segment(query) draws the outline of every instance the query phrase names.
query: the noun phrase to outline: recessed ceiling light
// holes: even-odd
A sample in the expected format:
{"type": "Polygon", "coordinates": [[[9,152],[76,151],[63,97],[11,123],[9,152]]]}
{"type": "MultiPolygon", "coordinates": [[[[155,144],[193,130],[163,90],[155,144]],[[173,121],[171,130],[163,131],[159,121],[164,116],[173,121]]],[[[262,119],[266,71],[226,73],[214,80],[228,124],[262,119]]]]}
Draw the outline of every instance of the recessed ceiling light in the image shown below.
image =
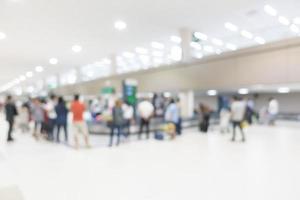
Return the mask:
{"type": "Polygon", "coordinates": [[[213,40],[212,38],[212,43],[218,46],[223,46],[224,44],[224,42],[222,40],[215,38],[213,40]]]}
{"type": "Polygon", "coordinates": [[[20,82],[21,81],[25,81],[26,80],[26,76],[23,75],[19,77],[20,82]]]}
{"type": "Polygon", "coordinates": [[[250,94],[249,93],[249,89],[245,88],[242,88],[238,90],[238,93],[242,95],[250,94]]]}
{"type": "Polygon", "coordinates": [[[208,38],[208,36],[204,34],[199,32],[195,32],[194,35],[195,37],[201,40],[202,40],[206,41],[208,38]]]}
{"type": "Polygon", "coordinates": [[[45,69],[41,66],[37,66],[35,69],[36,72],[43,72],[44,70],[45,69]]]}
{"type": "Polygon", "coordinates": [[[58,64],[58,59],[56,58],[51,58],[49,61],[50,64],[54,65],[58,64]]]}
{"type": "Polygon", "coordinates": [[[151,44],[152,48],[159,49],[163,49],[166,47],[164,45],[158,42],[152,42],[151,44]]]}
{"type": "Polygon", "coordinates": [[[229,22],[226,22],[224,26],[225,26],[225,28],[229,30],[234,32],[238,31],[238,27],[235,25],[229,22]]]}
{"type": "Polygon", "coordinates": [[[171,36],[170,39],[172,42],[179,44],[183,41],[182,40],[180,37],[176,36],[171,36]]]}
{"type": "Polygon", "coordinates": [[[33,77],[33,72],[30,71],[26,73],[26,77],[29,78],[33,77]]]}
{"type": "Polygon", "coordinates": [[[300,25],[300,17],[297,17],[293,19],[293,23],[299,25],[300,25]]]}
{"type": "Polygon", "coordinates": [[[293,23],[290,27],[290,30],[293,32],[298,34],[300,31],[299,27],[294,24],[293,23]]]}
{"type": "Polygon", "coordinates": [[[190,45],[191,47],[197,50],[202,50],[202,47],[200,43],[195,42],[191,42],[190,45]]]}
{"type": "Polygon", "coordinates": [[[152,55],[155,57],[163,57],[164,56],[164,52],[157,51],[153,51],[155,52],[152,52],[152,55]]]}
{"type": "Polygon", "coordinates": [[[272,16],[277,16],[278,13],[276,9],[275,9],[269,5],[265,5],[264,7],[264,11],[268,14],[272,16]]]}
{"type": "Polygon", "coordinates": [[[261,37],[255,37],[255,39],[254,39],[257,43],[262,45],[266,43],[265,39],[264,39],[261,37]]]}
{"type": "Polygon", "coordinates": [[[0,40],[2,40],[6,38],[6,34],[2,32],[0,32],[0,40]]]}
{"type": "Polygon", "coordinates": [[[134,56],[134,54],[130,52],[124,52],[123,55],[124,57],[129,58],[133,58],[134,56]]]}
{"type": "Polygon", "coordinates": [[[144,48],[140,47],[136,47],[138,48],[135,48],[136,53],[141,54],[148,54],[148,50],[144,48]]]}
{"type": "Polygon", "coordinates": [[[226,48],[230,49],[228,50],[236,51],[237,50],[237,46],[233,44],[229,43],[227,43],[226,46],[226,48]]]}
{"type": "Polygon", "coordinates": [[[205,51],[209,53],[210,53],[214,52],[214,48],[211,46],[206,45],[205,47],[204,45],[204,49],[203,47],[204,51],[205,51]]]}
{"type": "Polygon", "coordinates": [[[278,90],[278,93],[285,94],[290,92],[290,88],[286,87],[282,87],[278,88],[277,92],[278,90]]]}
{"type": "Polygon", "coordinates": [[[123,21],[119,20],[115,22],[114,25],[115,29],[119,30],[120,31],[121,31],[127,28],[127,24],[123,21]]]}
{"type": "Polygon", "coordinates": [[[242,30],[241,33],[242,36],[248,39],[253,39],[253,34],[245,30],[242,30]]]}
{"type": "Polygon", "coordinates": [[[108,65],[112,64],[111,63],[111,60],[107,58],[103,58],[105,59],[102,59],[103,64],[108,65]]]}
{"type": "Polygon", "coordinates": [[[182,48],[178,46],[173,46],[171,49],[171,51],[170,58],[175,61],[181,61],[182,59],[182,48]]]}
{"type": "Polygon", "coordinates": [[[79,45],[73,45],[72,48],[73,52],[78,53],[82,51],[82,47],[79,45]]]}
{"type": "Polygon", "coordinates": [[[207,93],[207,95],[212,96],[216,96],[218,92],[215,90],[208,90],[207,93]]]}
{"type": "Polygon", "coordinates": [[[279,16],[278,19],[279,23],[283,24],[281,25],[289,26],[290,24],[290,20],[283,16],[279,16]]]}

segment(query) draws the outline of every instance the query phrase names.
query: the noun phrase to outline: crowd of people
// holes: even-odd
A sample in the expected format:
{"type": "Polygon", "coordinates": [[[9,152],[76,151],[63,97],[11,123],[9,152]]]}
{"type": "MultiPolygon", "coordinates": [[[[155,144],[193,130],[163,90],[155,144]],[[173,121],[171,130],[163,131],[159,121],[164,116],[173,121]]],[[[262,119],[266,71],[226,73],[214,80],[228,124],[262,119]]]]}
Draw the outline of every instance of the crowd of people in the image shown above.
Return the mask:
{"type": "MultiPolygon", "coordinates": [[[[95,118],[104,112],[103,107],[98,103],[90,101],[87,106],[80,99],[80,95],[75,95],[72,101],[67,103],[62,96],[58,97],[51,94],[49,98],[34,98],[22,104],[20,108],[17,107],[12,96],[7,96],[5,107],[6,119],[9,126],[7,140],[9,142],[15,141],[12,135],[15,126],[16,118],[18,123],[17,125],[23,133],[32,131],[33,137],[37,140],[43,139],[52,142],[61,143],[61,132],[64,131],[64,144],[70,144],[69,137],[69,113],[72,115],[71,126],[74,148],[77,149],[80,147],[80,137],[83,136],[85,147],[90,148],[90,143],[88,126],[85,117],[85,113],[88,112],[95,118]],[[33,125],[31,130],[31,123],[33,125]]],[[[133,105],[121,99],[117,99],[112,106],[108,108],[110,117],[105,121],[110,130],[109,146],[119,145],[123,139],[129,138],[133,125],[139,127],[137,133],[137,138],[141,140],[144,132],[146,136],[146,140],[150,138],[150,132],[154,132],[158,130],[151,130],[151,122],[154,117],[164,117],[159,119],[166,125],[167,129],[165,132],[172,140],[182,133],[182,119],[179,99],[169,98],[162,111],[160,111],[162,104],[147,98],[141,98],[137,105],[133,105]],[[156,105],[160,105],[159,109],[156,105]],[[116,143],[114,141],[116,136],[116,143]]],[[[239,128],[243,142],[246,142],[244,127],[253,123],[253,118],[262,118],[261,113],[256,112],[254,108],[254,102],[251,100],[245,100],[238,96],[234,96],[230,104],[224,105],[218,113],[221,134],[232,131],[232,141],[236,140],[236,129],[239,128]]],[[[210,123],[213,110],[207,105],[200,103],[198,111],[200,118],[199,128],[201,132],[206,133],[209,131],[210,123]]],[[[265,114],[268,116],[268,123],[274,126],[279,109],[279,105],[277,99],[271,98],[265,114]]]]}

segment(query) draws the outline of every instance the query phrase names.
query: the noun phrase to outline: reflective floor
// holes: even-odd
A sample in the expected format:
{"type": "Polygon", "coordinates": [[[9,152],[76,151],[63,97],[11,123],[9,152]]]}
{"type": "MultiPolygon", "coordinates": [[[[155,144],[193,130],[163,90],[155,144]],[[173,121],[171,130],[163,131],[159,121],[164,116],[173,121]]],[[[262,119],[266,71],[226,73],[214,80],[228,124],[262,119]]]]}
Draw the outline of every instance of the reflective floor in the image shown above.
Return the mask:
{"type": "Polygon", "coordinates": [[[0,126],[2,131],[0,138],[0,200],[8,198],[3,196],[9,191],[15,191],[11,199],[40,200],[96,200],[100,199],[111,200],[180,200],[184,199],[193,200],[203,199],[208,200],[228,199],[233,200],[300,200],[300,131],[298,124],[280,124],[276,127],[253,126],[247,130],[247,140],[245,144],[238,142],[234,143],[230,142],[230,134],[220,135],[216,127],[207,135],[199,134],[196,129],[187,130],[183,136],[174,141],[136,141],[135,136],[128,142],[117,148],[109,148],[105,147],[108,141],[106,137],[92,137],[92,142],[95,148],[76,151],[66,146],[35,141],[28,135],[16,134],[16,143],[7,145],[3,142],[5,135],[6,125],[2,122],[0,126]],[[22,193],[23,198],[20,198],[18,190],[22,193]]]}

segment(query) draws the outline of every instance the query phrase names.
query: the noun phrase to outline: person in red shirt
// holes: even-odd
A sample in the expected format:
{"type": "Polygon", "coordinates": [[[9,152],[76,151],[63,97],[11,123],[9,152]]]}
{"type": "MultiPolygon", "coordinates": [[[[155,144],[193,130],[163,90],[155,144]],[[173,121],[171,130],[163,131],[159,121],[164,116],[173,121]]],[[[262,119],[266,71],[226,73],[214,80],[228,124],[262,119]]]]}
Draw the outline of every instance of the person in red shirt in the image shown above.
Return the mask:
{"type": "Polygon", "coordinates": [[[74,100],[71,105],[71,109],[70,109],[73,115],[73,128],[74,134],[75,148],[78,149],[79,147],[79,143],[78,136],[80,135],[84,135],[85,143],[88,148],[90,147],[89,140],[89,135],[88,131],[87,126],[84,120],[84,113],[86,109],[84,104],[83,103],[79,101],[79,95],[75,95],[74,98],[74,100]]]}

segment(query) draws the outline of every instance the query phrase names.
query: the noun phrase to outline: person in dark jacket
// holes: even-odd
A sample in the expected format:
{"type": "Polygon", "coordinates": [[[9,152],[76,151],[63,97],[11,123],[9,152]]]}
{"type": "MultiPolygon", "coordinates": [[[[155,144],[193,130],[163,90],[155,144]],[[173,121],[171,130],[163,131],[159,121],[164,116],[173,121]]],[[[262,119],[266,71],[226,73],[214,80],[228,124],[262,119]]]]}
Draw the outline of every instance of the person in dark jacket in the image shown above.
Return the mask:
{"type": "Polygon", "coordinates": [[[56,117],[57,115],[56,122],[57,127],[56,142],[60,143],[60,129],[63,128],[64,130],[65,136],[65,140],[66,144],[68,141],[68,137],[67,122],[68,110],[67,108],[64,100],[63,97],[59,97],[58,99],[58,103],[55,107],[56,117]]]}
{"type": "Polygon", "coordinates": [[[121,100],[117,100],[114,107],[112,112],[113,120],[111,129],[110,140],[109,146],[112,146],[113,144],[114,130],[117,129],[117,144],[118,146],[120,142],[120,138],[123,133],[124,123],[125,123],[124,114],[122,107],[122,103],[123,104],[121,100]]]}
{"type": "Polygon", "coordinates": [[[6,119],[9,125],[8,135],[7,137],[7,141],[10,142],[14,141],[13,137],[12,136],[13,127],[14,127],[15,118],[18,114],[15,104],[12,98],[13,97],[9,95],[6,100],[5,107],[5,109],[6,119]]]}

